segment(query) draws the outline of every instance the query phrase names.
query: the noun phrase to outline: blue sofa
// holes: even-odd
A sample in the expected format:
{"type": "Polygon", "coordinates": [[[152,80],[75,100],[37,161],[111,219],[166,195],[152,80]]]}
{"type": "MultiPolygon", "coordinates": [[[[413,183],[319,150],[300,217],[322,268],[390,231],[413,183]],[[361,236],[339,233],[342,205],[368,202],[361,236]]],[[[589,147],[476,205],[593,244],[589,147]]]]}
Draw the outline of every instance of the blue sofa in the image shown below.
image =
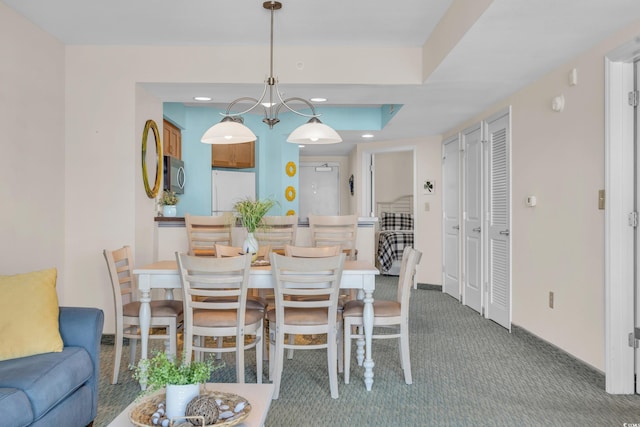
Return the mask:
{"type": "Polygon", "coordinates": [[[104,312],[96,308],[60,307],[59,328],[64,345],[63,351],[47,353],[14,359],[0,361],[0,425],[5,427],[40,426],[54,426],[83,427],[92,424],[97,412],[98,394],[100,342],[103,328],[104,312]]]}

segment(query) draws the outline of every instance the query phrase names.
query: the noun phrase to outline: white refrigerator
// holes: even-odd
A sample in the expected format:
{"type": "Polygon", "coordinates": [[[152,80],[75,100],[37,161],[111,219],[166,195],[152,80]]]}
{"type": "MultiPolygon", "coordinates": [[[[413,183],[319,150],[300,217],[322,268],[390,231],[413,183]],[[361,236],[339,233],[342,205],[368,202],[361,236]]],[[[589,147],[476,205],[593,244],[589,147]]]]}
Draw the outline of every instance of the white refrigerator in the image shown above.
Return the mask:
{"type": "Polygon", "coordinates": [[[255,172],[250,172],[212,170],[212,215],[216,216],[224,214],[226,212],[232,212],[234,204],[238,201],[248,198],[248,197],[255,200],[256,192],[255,172]]]}

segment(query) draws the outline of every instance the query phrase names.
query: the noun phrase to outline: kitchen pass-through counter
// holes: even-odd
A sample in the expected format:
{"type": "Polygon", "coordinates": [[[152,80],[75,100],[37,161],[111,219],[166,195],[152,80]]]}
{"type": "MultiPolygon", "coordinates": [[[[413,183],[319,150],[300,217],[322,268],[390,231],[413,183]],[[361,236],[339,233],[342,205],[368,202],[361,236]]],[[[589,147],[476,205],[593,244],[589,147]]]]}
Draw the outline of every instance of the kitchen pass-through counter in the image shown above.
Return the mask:
{"type": "MultiPolygon", "coordinates": [[[[188,242],[184,217],[156,217],[154,231],[154,261],[170,259],[175,259],[175,252],[188,252],[188,242]]],[[[358,255],[358,259],[375,264],[375,234],[378,218],[372,217],[359,217],[358,222],[358,228],[356,240],[356,247],[358,255]]],[[[311,246],[310,232],[308,223],[301,222],[298,226],[296,240],[296,246],[311,246]]],[[[242,227],[234,227],[232,231],[232,245],[241,247],[246,235],[246,229],[242,227]]]]}

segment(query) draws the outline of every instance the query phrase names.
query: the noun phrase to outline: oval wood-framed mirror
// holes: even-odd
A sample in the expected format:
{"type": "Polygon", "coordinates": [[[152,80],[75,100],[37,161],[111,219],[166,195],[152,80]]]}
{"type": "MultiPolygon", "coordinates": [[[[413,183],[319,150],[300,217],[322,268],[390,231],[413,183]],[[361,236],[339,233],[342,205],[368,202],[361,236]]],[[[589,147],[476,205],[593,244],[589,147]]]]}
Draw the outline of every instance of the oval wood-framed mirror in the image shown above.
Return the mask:
{"type": "Polygon", "coordinates": [[[160,188],[161,174],[163,163],[162,146],[157,124],[152,120],[146,120],[142,138],[142,170],[144,185],[146,193],[149,198],[155,198],[157,195],[160,188]],[[151,129],[155,140],[155,179],[153,188],[150,187],[149,174],[147,168],[147,143],[149,132],[151,129]]]}

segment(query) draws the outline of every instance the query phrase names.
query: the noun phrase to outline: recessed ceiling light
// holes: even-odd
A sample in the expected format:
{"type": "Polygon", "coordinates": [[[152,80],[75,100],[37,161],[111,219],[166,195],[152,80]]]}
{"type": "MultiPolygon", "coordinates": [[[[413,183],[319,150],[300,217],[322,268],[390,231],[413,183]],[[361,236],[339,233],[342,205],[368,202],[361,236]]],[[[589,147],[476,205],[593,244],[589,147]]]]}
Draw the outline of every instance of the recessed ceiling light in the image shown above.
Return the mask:
{"type": "Polygon", "coordinates": [[[195,96],[197,97],[192,98],[197,101],[211,101],[212,99],[211,97],[201,96],[195,96]]]}
{"type": "Polygon", "coordinates": [[[312,98],[309,100],[313,102],[318,102],[318,103],[322,102],[326,102],[327,100],[326,98],[316,97],[312,98]]]}
{"type": "Polygon", "coordinates": [[[364,134],[363,133],[362,138],[372,138],[375,136],[372,134],[364,134]]]}
{"type": "Polygon", "coordinates": [[[299,145],[299,148],[303,148],[306,146],[304,145],[299,145]]]}

